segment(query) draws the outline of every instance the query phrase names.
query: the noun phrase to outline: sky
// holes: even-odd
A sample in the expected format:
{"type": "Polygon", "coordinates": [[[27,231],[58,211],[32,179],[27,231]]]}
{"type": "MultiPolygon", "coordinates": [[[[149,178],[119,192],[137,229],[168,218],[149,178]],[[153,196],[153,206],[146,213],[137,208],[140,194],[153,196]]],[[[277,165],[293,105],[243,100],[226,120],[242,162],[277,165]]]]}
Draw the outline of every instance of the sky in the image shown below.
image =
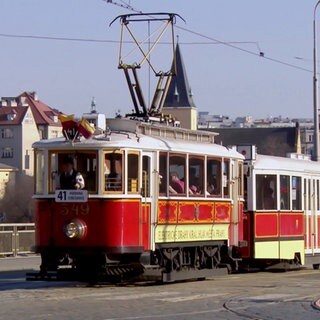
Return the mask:
{"type": "MultiPolygon", "coordinates": [[[[118,20],[109,26],[116,16],[135,13],[119,5],[128,5],[144,13],[167,12],[179,14],[184,20],[177,18],[174,30],[179,43],[194,101],[198,110],[231,117],[248,116],[255,118],[276,117],[313,118],[313,14],[316,0],[162,0],[115,0],[113,5],[103,0],[0,0],[0,97],[16,96],[25,91],[36,91],[41,101],[65,113],[80,116],[85,112],[90,112],[92,98],[94,97],[97,111],[112,117],[118,112],[122,114],[130,112],[133,107],[124,74],[118,68],[120,25],[118,20]]],[[[151,58],[160,68],[171,64],[171,55],[162,53],[168,46],[165,42],[159,44],[151,58]]],[[[149,86],[149,73],[143,68],[140,79],[144,86],[145,97],[153,96],[152,79],[149,86]]],[[[141,23],[137,31],[139,36],[153,28],[141,23]]],[[[316,14],[320,20],[320,5],[316,14]]]]}

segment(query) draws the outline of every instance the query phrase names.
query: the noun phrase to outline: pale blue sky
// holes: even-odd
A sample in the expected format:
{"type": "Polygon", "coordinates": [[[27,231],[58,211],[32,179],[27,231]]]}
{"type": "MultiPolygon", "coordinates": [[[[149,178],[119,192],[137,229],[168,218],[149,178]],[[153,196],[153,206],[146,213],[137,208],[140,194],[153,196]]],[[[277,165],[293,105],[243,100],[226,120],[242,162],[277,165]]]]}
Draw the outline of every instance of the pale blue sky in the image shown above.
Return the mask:
{"type": "MultiPolygon", "coordinates": [[[[172,12],[180,14],[187,22],[177,21],[177,25],[207,37],[201,37],[178,28],[175,33],[179,35],[180,45],[194,99],[199,111],[208,111],[213,114],[221,114],[233,117],[248,115],[258,118],[269,116],[313,117],[312,87],[313,67],[313,9],[316,1],[310,0],[145,0],[125,0],[134,7],[145,12],[172,12]],[[233,44],[232,46],[214,43],[211,39],[233,44]],[[259,51],[264,51],[265,58],[259,56],[259,51]]],[[[24,91],[36,91],[42,101],[66,113],[79,115],[90,110],[91,98],[96,97],[97,110],[112,117],[119,108],[123,114],[133,109],[123,73],[117,69],[118,44],[114,42],[88,42],[43,40],[8,36],[34,36],[110,40],[119,41],[120,27],[118,21],[109,28],[109,23],[118,15],[131,12],[101,0],[0,0],[0,96],[15,96],[24,91]]],[[[320,21],[320,7],[317,15],[320,21]]],[[[121,0],[114,1],[123,4],[121,0]]]]}

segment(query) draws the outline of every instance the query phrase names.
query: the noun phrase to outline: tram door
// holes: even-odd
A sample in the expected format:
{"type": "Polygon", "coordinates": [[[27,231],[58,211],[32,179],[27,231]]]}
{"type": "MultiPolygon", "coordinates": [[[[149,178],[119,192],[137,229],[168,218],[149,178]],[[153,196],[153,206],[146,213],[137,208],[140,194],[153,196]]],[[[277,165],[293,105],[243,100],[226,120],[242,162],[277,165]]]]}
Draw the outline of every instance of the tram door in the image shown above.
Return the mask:
{"type": "Polygon", "coordinates": [[[142,152],[142,186],[141,193],[142,199],[141,222],[141,226],[142,230],[141,234],[142,238],[142,244],[145,250],[149,250],[154,248],[152,248],[154,241],[153,237],[154,233],[155,220],[158,195],[158,188],[156,183],[158,180],[158,175],[155,169],[155,152],[142,152]]]}
{"type": "Polygon", "coordinates": [[[304,201],[305,209],[305,233],[306,231],[305,238],[305,246],[307,254],[315,254],[315,251],[317,251],[317,235],[318,231],[317,220],[317,213],[319,204],[318,197],[318,190],[319,186],[318,181],[311,178],[304,179],[304,185],[305,191],[304,195],[305,197],[304,201]]]}
{"type": "Polygon", "coordinates": [[[233,160],[232,162],[231,160],[231,179],[232,183],[230,184],[231,188],[231,196],[233,201],[233,205],[231,223],[231,231],[230,229],[231,235],[231,241],[232,241],[231,245],[238,245],[239,239],[239,192],[240,188],[239,184],[241,184],[240,180],[239,178],[241,173],[240,171],[240,167],[237,161],[233,160]]]}

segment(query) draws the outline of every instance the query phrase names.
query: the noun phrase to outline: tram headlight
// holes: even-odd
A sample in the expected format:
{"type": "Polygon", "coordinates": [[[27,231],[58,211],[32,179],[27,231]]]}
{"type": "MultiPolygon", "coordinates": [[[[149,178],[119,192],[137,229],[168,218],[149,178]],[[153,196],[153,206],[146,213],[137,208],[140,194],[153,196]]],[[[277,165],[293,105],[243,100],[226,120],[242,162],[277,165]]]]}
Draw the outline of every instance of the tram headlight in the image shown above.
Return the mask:
{"type": "Polygon", "coordinates": [[[67,223],[64,227],[64,232],[67,237],[71,239],[80,239],[84,237],[86,233],[87,229],[87,228],[86,224],[83,221],[76,219],[67,223]]]}

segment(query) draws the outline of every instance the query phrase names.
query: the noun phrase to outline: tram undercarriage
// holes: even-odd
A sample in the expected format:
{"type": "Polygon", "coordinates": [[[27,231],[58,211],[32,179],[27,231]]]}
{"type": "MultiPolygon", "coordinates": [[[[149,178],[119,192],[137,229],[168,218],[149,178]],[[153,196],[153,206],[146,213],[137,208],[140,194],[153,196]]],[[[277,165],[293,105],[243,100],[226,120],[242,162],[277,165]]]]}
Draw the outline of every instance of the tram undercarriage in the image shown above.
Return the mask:
{"type": "Polygon", "coordinates": [[[202,279],[212,276],[230,273],[238,269],[238,260],[233,258],[230,251],[224,242],[210,244],[204,243],[193,245],[189,243],[179,245],[179,247],[174,244],[166,244],[158,247],[155,251],[138,254],[126,254],[118,255],[117,260],[110,260],[117,256],[100,253],[74,254],[62,254],[45,252],[41,254],[42,262],[40,268],[40,272],[26,275],[28,280],[71,280],[84,281],[92,283],[101,282],[117,282],[135,280],[151,280],[165,282],[179,281],[190,279],[202,279]]]}

